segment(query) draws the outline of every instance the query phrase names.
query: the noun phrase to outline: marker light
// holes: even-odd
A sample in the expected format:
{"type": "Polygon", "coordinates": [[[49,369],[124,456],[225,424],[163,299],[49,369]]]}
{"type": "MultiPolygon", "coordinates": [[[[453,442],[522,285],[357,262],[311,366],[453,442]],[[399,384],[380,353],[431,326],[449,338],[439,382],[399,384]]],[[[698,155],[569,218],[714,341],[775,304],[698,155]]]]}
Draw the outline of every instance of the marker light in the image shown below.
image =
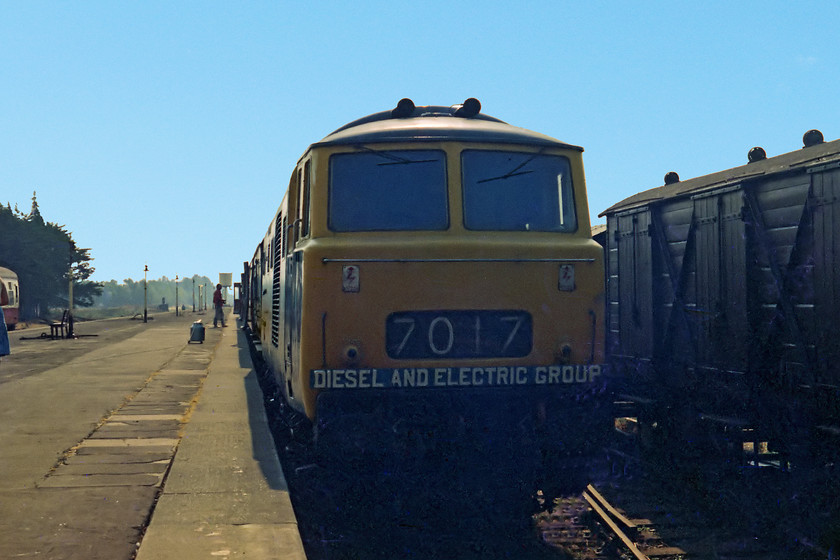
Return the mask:
{"type": "Polygon", "coordinates": [[[479,101],[475,98],[468,98],[455,112],[455,116],[468,118],[473,117],[479,113],[481,109],[481,105],[479,101]]]}
{"type": "Polygon", "coordinates": [[[411,99],[407,98],[402,98],[398,103],[397,107],[392,110],[391,114],[392,118],[405,118],[413,116],[415,105],[411,99]]]}
{"type": "Polygon", "coordinates": [[[342,353],[345,363],[350,366],[355,365],[358,363],[361,353],[359,347],[354,344],[349,344],[343,349],[342,353]]]}

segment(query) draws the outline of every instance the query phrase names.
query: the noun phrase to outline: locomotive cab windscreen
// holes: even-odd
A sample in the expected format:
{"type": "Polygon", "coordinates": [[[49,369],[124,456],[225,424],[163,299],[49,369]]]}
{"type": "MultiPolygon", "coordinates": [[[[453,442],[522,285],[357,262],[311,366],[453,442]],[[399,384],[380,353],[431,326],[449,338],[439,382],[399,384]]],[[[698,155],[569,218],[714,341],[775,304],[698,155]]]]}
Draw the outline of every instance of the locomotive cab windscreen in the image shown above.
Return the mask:
{"type": "MultiPolygon", "coordinates": [[[[450,224],[449,217],[446,154],[439,150],[376,150],[365,147],[365,151],[332,155],[330,163],[329,226],[335,232],[369,231],[397,231],[446,230],[450,224]]],[[[493,150],[468,149],[461,152],[461,167],[464,211],[463,224],[466,229],[484,231],[526,231],[573,232],[578,230],[570,164],[566,157],[539,153],[493,150]]]]}
{"type": "Polygon", "coordinates": [[[462,183],[464,202],[464,224],[467,229],[475,230],[574,232],[577,226],[569,160],[561,156],[492,150],[465,150],[462,154],[462,183]]]}
{"type": "Polygon", "coordinates": [[[375,150],[369,148],[361,152],[336,154],[331,157],[330,164],[329,227],[335,231],[442,230],[447,228],[449,223],[448,212],[445,152],[438,150],[375,150]]]}

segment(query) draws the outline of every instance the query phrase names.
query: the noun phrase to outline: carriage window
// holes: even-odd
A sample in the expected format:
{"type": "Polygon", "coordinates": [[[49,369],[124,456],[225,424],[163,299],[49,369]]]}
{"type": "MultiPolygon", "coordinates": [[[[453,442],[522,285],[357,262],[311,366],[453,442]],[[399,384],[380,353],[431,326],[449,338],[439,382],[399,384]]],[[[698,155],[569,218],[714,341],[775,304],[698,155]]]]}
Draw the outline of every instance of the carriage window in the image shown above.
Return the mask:
{"type": "Polygon", "coordinates": [[[569,161],[564,157],[537,153],[467,150],[462,153],[462,169],[465,228],[473,230],[573,232],[577,227],[569,161]]]}
{"type": "Polygon", "coordinates": [[[329,227],[335,231],[445,230],[448,226],[448,212],[445,153],[437,150],[377,150],[363,148],[367,151],[332,155],[330,162],[329,227]]]}

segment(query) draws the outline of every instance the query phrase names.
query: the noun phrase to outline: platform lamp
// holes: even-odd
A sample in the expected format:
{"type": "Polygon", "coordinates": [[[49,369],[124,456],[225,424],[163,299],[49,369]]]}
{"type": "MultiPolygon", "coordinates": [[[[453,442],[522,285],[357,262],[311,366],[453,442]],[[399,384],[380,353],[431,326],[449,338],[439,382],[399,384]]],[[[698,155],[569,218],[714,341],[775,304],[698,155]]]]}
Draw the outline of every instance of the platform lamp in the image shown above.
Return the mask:
{"type": "Polygon", "coordinates": [[[147,309],[147,278],[148,266],[144,264],[144,318],[142,322],[147,323],[148,316],[147,309]]]}
{"type": "Polygon", "coordinates": [[[74,297],[73,292],[74,276],[73,269],[74,255],[76,247],[74,241],[70,240],[69,245],[70,251],[69,274],[68,299],[68,327],[67,338],[75,338],[74,331],[73,306],[73,301],[74,297]]]}
{"type": "Polygon", "coordinates": [[[179,278],[177,274],[175,279],[176,281],[176,302],[175,300],[176,308],[176,317],[178,317],[180,313],[179,310],[179,304],[178,293],[179,295],[178,288],[178,282],[179,278]]]}
{"type": "Polygon", "coordinates": [[[68,315],[72,317],[73,311],[73,287],[74,281],[73,266],[74,258],[75,244],[72,240],[69,242],[70,258],[68,276],[69,276],[68,295],[68,315]]]}

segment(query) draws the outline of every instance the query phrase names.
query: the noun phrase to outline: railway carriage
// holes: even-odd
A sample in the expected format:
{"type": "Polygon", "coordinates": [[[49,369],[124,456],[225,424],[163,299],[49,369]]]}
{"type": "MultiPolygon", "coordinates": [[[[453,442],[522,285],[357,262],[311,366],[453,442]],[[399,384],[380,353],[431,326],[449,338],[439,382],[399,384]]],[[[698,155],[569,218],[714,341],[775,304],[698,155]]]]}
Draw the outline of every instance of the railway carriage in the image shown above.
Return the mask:
{"type": "Polygon", "coordinates": [[[804,465],[823,453],[836,462],[840,430],[840,346],[834,324],[840,310],[840,267],[837,259],[840,231],[840,141],[825,142],[818,131],[807,132],[800,150],[767,158],[762,148],[752,148],[746,165],[683,181],[670,172],[663,186],[634,195],[606,210],[608,352],[631,402],[635,402],[647,426],[669,427],[670,450],[695,451],[697,457],[720,458],[722,448],[736,465],[804,465]]]}
{"type": "Polygon", "coordinates": [[[564,460],[579,461],[599,451],[592,433],[606,424],[603,267],[603,249],[591,239],[581,148],[483,115],[475,98],[453,107],[417,106],[405,98],[397,107],[347,124],[308,148],[293,171],[286,193],[244,275],[250,282],[251,329],[259,337],[262,353],[290,407],[309,419],[317,448],[347,447],[384,456],[387,448],[408,455],[464,436],[473,438],[473,449],[505,448],[522,471],[551,469],[564,460]]]}
{"type": "Polygon", "coordinates": [[[19,302],[20,298],[18,277],[16,273],[10,269],[4,267],[0,267],[0,281],[4,285],[9,298],[9,303],[2,306],[4,317],[8,330],[14,330],[19,320],[19,302]]]}

